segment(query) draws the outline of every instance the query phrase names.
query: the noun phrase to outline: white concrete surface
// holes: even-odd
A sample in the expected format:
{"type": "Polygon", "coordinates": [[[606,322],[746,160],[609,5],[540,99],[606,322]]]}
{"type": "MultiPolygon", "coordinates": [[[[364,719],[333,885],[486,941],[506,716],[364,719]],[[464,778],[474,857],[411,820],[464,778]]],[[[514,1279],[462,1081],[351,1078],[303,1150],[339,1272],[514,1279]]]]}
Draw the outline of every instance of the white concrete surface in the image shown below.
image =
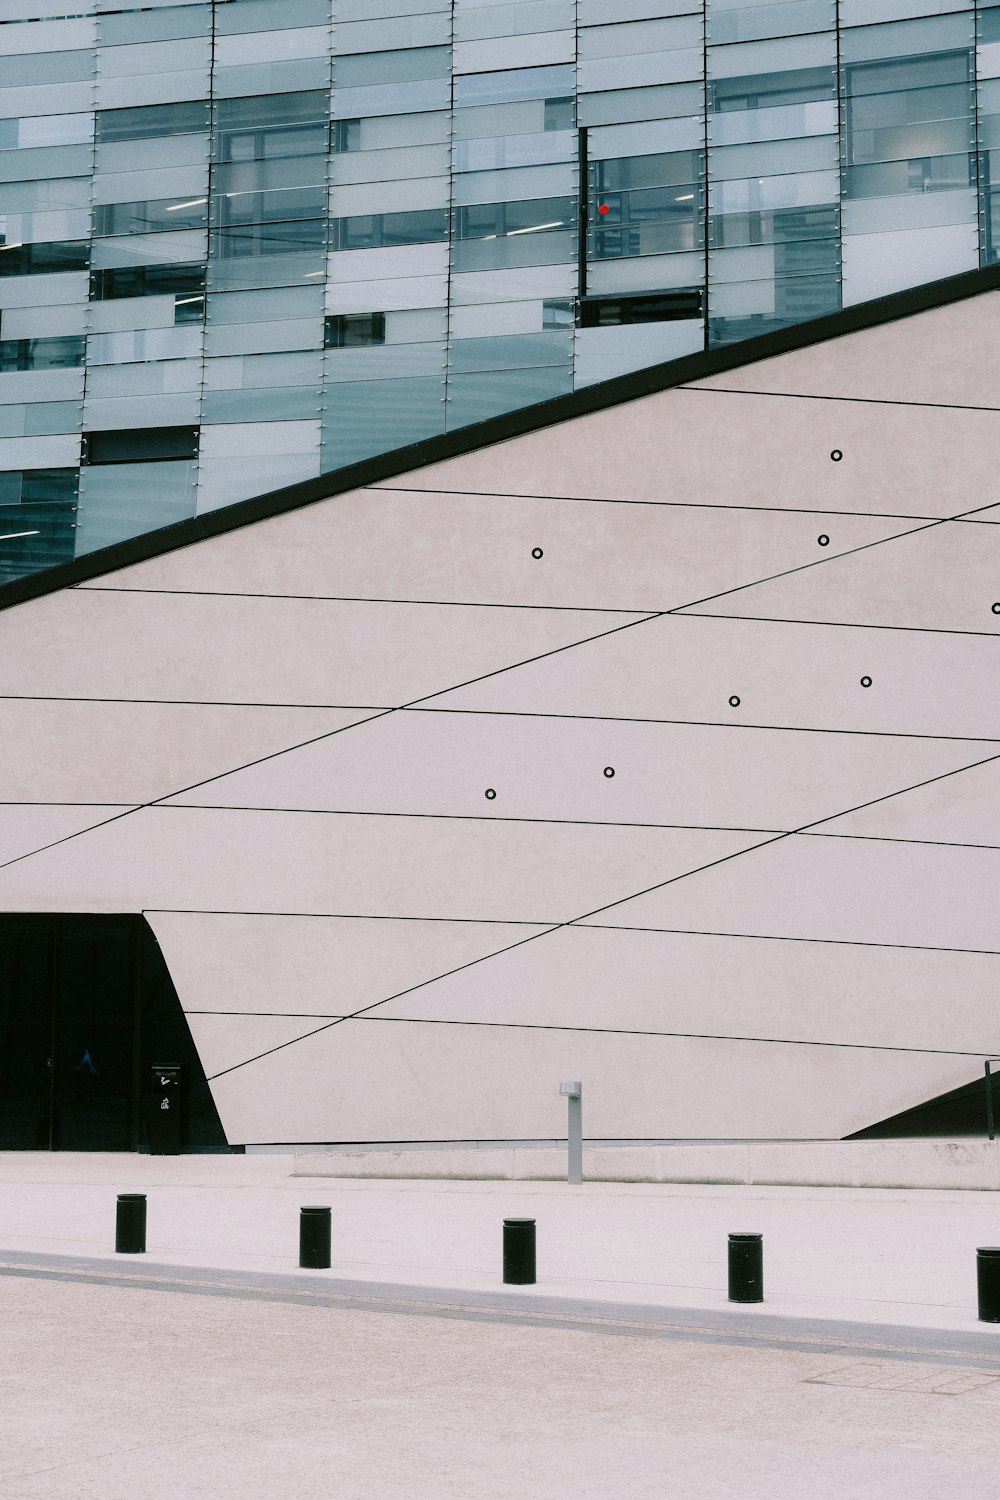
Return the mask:
{"type": "MultiPolygon", "coordinates": [[[[691,1142],[627,1146],[584,1146],[584,1177],[591,1182],[711,1183],[751,1185],[960,1189],[1000,1191],[1000,1140],[903,1140],[783,1142],[691,1142]]],[[[332,1147],[325,1151],[295,1153],[293,1175],[305,1177],[490,1180],[567,1180],[566,1147],[408,1147],[404,1150],[332,1147]]]]}
{"type": "MultiPolygon", "coordinates": [[[[0,694],[9,705],[0,752],[0,911],[145,913],[161,944],[228,1139],[241,1143],[551,1138],[561,1132],[560,1077],[585,1080],[585,1127],[594,1138],[841,1138],[974,1080],[997,1045],[995,997],[1000,976],[1000,780],[982,764],[1000,754],[997,473],[999,292],[991,292],[582,416],[271,517],[4,610],[0,694]]],[[[274,436],[266,422],[250,434],[257,449],[274,436]]]]}
{"type": "Polygon", "coordinates": [[[995,1494],[1000,1382],[994,1373],[921,1361],[885,1361],[862,1351],[720,1346],[650,1337],[639,1330],[541,1326],[494,1317],[459,1318],[367,1308],[299,1306],[117,1286],[98,1286],[2,1277],[0,1487],[5,1500],[393,1500],[785,1500],[941,1500],[941,1496],[995,1494]]]}
{"type": "Polygon", "coordinates": [[[501,1222],[508,1215],[537,1219],[538,1283],[529,1293],[664,1308],[727,1309],[727,1233],[746,1230],[763,1233],[765,1301],[753,1314],[995,1334],[976,1318],[976,1246],[1000,1243],[1000,1200],[988,1192],[707,1185],[525,1182],[363,1181],[294,1178],[291,1156],[148,1157],[133,1155],[11,1153],[0,1156],[0,1264],[4,1251],[105,1258],[110,1262],[291,1273],[333,1284],[339,1279],[501,1293],[501,1222]],[[299,1208],[310,1203],[332,1206],[333,1260],[330,1272],[297,1271],[299,1208]],[[149,1201],[146,1257],[114,1255],[115,1197],[119,1191],[145,1191],[149,1201]]]}

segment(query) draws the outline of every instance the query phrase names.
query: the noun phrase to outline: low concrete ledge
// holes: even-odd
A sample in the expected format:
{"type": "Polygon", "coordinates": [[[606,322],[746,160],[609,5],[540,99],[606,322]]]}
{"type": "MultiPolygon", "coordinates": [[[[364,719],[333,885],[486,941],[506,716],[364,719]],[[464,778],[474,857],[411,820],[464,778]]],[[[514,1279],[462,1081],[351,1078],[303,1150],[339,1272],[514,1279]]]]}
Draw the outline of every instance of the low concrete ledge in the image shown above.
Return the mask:
{"type": "MultiPolygon", "coordinates": [[[[589,1181],[942,1189],[1000,1191],[1000,1141],[952,1140],[690,1143],[651,1146],[583,1148],[583,1175],[589,1181]]],[[[566,1181],[566,1151],[549,1147],[441,1147],[399,1150],[342,1148],[294,1154],[293,1176],[386,1179],[566,1181]]]]}

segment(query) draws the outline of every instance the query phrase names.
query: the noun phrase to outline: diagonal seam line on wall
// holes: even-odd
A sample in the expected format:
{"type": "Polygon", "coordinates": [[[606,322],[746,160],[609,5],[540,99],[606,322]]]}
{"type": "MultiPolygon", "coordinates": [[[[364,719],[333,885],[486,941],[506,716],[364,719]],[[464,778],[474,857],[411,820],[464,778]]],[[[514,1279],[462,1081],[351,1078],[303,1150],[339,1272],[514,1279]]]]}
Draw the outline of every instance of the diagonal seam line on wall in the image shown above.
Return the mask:
{"type": "MultiPolygon", "coordinates": [[[[373,485],[365,488],[377,494],[415,494],[435,496],[458,496],[463,498],[538,501],[620,506],[643,506],[664,509],[702,509],[725,512],[791,515],[835,516],[846,519],[883,519],[925,521],[932,519],[951,519],[947,516],[931,517],[921,514],[844,510],[826,507],[758,505],[748,503],[626,498],[586,495],[541,494],[523,491],[515,493],[498,491],[454,489],[450,487],[433,488],[417,486],[398,487],[373,485]]],[[[81,584],[74,587],[87,588],[91,585],[81,584]]],[[[1000,508],[1000,502],[996,502],[994,508],[1000,508]]]]}
{"type": "MultiPolygon", "coordinates": [[[[708,825],[609,820],[505,816],[493,814],[450,814],[430,812],[409,812],[346,808],[342,809],[251,805],[183,803],[170,805],[159,810],[186,810],[216,812],[243,812],[295,816],[402,819],[475,822],[503,825],[509,824],[656,829],[668,831],[684,831],[764,834],[925,846],[929,847],[992,850],[1000,849],[1000,844],[963,839],[927,838],[831,831],[814,831],[809,825],[795,829],[785,829],[712,824],[708,825]]],[[[0,801],[0,806],[71,806],[91,804],[58,803],[10,803],[0,801]]],[[[890,797],[907,795],[906,791],[883,794],[890,797]]],[[[951,776],[960,773],[954,770],[943,774],[951,776]]],[[[485,919],[469,918],[472,922],[485,919]]]]}
{"type": "MultiPolygon", "coordinates": [[[[267,602],[278,600],[306,603],[349,603],[547,613],[660,616],[666,614],[686,617],[683,612],[699,608],[700,600],[664,609],[657,606],[631,606],[517,603],[497,600],[454,600],[364,596],[298,595],[218,590],[144,589],[114,589],[88,590],[116,595],[141,595],[153,597],[238,598],[267,602]]],[[[998,639],[998,630],[975,630],[967,628],[805,618],[716,613],[700,610],[690,618],[817,626],[827,628],[847,628],[967,636],[998,639]]],[[[939,524],[986,525],[967,516],[944,517],[853,548],[833,552],[806,564],[709,597],[708,601],[779,580],[790,573],[848,557],[871,546],[917,534],[939,524]]],[[[0,694],[0,700],[90,701],[142,703],[172,700],[67,698],[46,699],[43,695],[0,694]]],[[[253,704],[232,706],[325,708],[338,706],[329,704],[253,704]]],[[[180,703],[205,700],[173,700],[180,703]]]]}
{"type": "MultiPolygon", "coordinates": [[[[715,619],[736,622],[749,622],[809,626],[825,629],[849,629],[920,634],[937,634],[947,636],[966,636],[978,639],[1000,639],[1000,630],[975,630],[960,628],[889,624],[878,622],[791,618],[781,616],[738,615],[701,611],[690,619],[715,619]]],[[[955,518],[956,524],[974,524],[961,518],[955,518]]]]}
{"type": "MultiPolygon", "coordinates": [[[[425,698],[418,698],[409,703],[396,706],[374,713],[354,723],[331,730],[218,773],[149,801],[141,803],[114,818],[102,820],[76,833],[52,842],[0,864],[0,870],[118,821],[139,811],[158,806],[171,798],[184,795],[201,787],[329,739],[337,735],[371,724],[423,702],[425,698]]],[[[646,622],[646,617],[632,620],[591,637],[572,642],[450,687],[439,690],[443,693],[459,690],[472,684],[590,642],[646,622]]],[[[427,695],[432,698],[439,694],[427,695]]]]}
{"type": "MultiPolygon", "coordinates": [[[[706,929],[659,927],[637,923],[591,923],[583,930],[640,931],[776,943],[799,943],[893,950],[975,954],[1000,958],[1000,949],[971,948],[942,944],[896,943],[857,939],[842,939],[706,929]]],[[[197,916],[253,917],[259,919],[292,918],[305,921],[397,922],[430,923],[461,926],[552,927],[552,922],[539,923],[521,919],[472,919],[468,918],[348,912],[289,912],[234,910],[210,910],[203,908],[149,908],[143,910],[143,915],[158,914],[197,916]]],[[[254,1012],[220,1012],[224,1014],[254,1014],[254,1012]]],[[[320,1013],[310,1013],[319,1018],[324,1018],[320,1013]]],[[[337,1019],[351,1019],[338,1014],[337,1019]]]]}
{"type": "MultiPolygon", "coordinates": [[[[492,1029],[556,1031],[574,1033],[621,1035],[754,1043],[758,1044],[824,1048],[837,1050],[912,1053],[948,1057],[971,1057],[981,1062],[984,1056],[983,1049],[947,1049],[889,1044],[844,1042],[829,1040],[683,1031],[617,1027],[591,1027],[567,1024],[561,1025],[532,1022],[504,1022],[411,1016],[402,1017],[365,1015],[341,1018],[389,1024],[407,1024],[478,1027],[492,1029]]],[[[201,1014],[234,1014],[209,1012],[201,1014]]]]}
{"type": "Polygon", "coordinates": [[[349,1020],[367,1016],[373,1010],[461,972],[593,917],[724,863],[770,846],[827,822],[959,774],[976,767],[1000,759],[999,753],[923,780],[917,783],[803,825],[798,828],[722,857],[697,868],[675,876],[574,918],[553,925],[488,954],[484,955],[318,1027],[298,1037],[243,1060],[208,1077],[209,1082],[233,1072],[349,1020]]]}
{"type": "MultiPolygon", "coordinates": [[[[1000,742],[1000,736],[965,734],[958,735],[930,734],[915,732],[792,724],[773,724],[749,721],[665,719],[642,716],[594,715],[527,710],[470,708],[447,705],[413,709],[408,711],[445,714],[533,718],[617,724],[648,724],[662,726],[691,727],[757,732],[902,739],[920,741],[946,741],[969,744],[994,744],[1000,742]]],[[[740,619],[744,617],[718,616],[724,619],[740,619]]],[[[681,617],[697,620],[700,616],[681,617]]]]}
{"type": "MultiPolygon", "coordinates": [[[[112,819],[103,820],[83,830],[30,851],[0,865],[0,870],[77,838],[140,811],[215,782],[255,766],[291,753],[350,730],[375,723],[380,719],[395,713],[422,706],[439,698],[475,684],[579,647],[590,644],[597,640],[678,612],[685,608],[692,608],[707,600],[695,600],[684,606],[678,606],[671,610],[654,612],[610,629],[526,659],[447,687],[368,717],[356,724],[341,727],[293,745],[204,779],[138,806],[112,819]]],[[[837,554],[836,557],[822,558],[804,566],[813,567],[832,562],[847,554],[837,554]]],[[[921,530],[946,522],[938,520],[929,523],[928,527],[911,528],[897,535],[910,535],[914,529],[921,530]]],[[[881,545],[883,540],[895,540],[896,536],[867,544],[867,546],[881,545]]],[[[740,587],[749,588],[754,584],[745,584],[740,587]]],[[[802,568],[796,568],[786,571],[797,572],[802,568]]],[[[771,581],[770,577],[755,582],[771,581]]],[[[992,507],[984,506],[976,509],[987,509],[992,507]]],[[[785,576],[777,574],[772,577],[785,576]]],[[[971,511],[965,514],[975,514],[971,511]]]]}
{"type": "Polygon", "coordinates": [[[948,1049],[880,1043],[865,1043],[828,1040],[721,1033],[708,1033],[635,1027],[590,1026],[568,1023],[546,1023],[523,1021],[497,1021],[444,1017],[364,1015],[333,1017],[307,1013],[281,1012],[191,1010],[184,1014],[239,1020],[246,1018],[285,1020],[318,1019],[338,1021],[345,1020],[389,1024],[433,1026],[472,1027],[496,1030],[530,1031],[691,1039],[848,1050],[916,1054],[947,1057],[972,1057],[981,1061],[984,1056],[982,1049],[948,1049]]]}
{"type": "Polygon", "coordinates": [[[702,384],[687,384],[672,388],[698,394],[722,394],[742,396],[760,396],[783,399],[811,401],[834,401],[849,404],[857,404],[938,410],[980,411],[986,413],[1000,413],[1000,407],[973,403],[942,402],[907,400],[884,397],[863,397],[805,392],[759,390],[755,388],[732,388],[723,386],[702,384]]]}
{"type": "Polygon", "coordinates": [[[971,517],[982,511],[994,509],[997,503],[993,502],[946,517],[933,519],[924,524],[912,527],[888,537],[878,539],[830,556],[816,559],[810,562],[734,588],[724,590],[663,612],[667,615],[674,615],[697,609],[700,605],[746,591],[797,573],[839,561],[847,557],[879,547],[971,517]]]}
{"type": "MultiPolygon", "coordinates": [[[[495,717],[515,717],[616,724],[643,724],[716,728],[739,731],[747,730],[780,733],[836,735],[970,743],[1000,743],[1000,735],[931,733],[752,721],[671,719],[645,715],[591,714],[551,711],[486,708],[467,708],[451,705],[425,706],[407,706],[406,712],[495,717]]],[[[275,703],[237,703],[215,700],[175,700],[57,697],[0,694],[0,701],[56,703],[108,703],[147,706],[231,707],[320,711],[357,711],[371,718],[397,711],[393,705],[363,705],[275,703]]],[[[706,615],[676,617],[697,622],[703,617],[740,621],[757,618],[748,616],[706,615]]],[[[765,617],[761,622],[813,626],[837,626],[838,622],[773,621],[765,617]]],[[[861,625],[843,627],[878,630],[892,627],[861,625]]],[[[299,748],[293,745],[275,753],[280,756],[299,748]]],[[[943,634],[979,634],[974,632],[947,632],[943,634]]],[[[178,796],[183,792],[170,792],[166,796],[178,796]]],[[[221,776],[235,774],[235,770],[224,772],[221,776]]],[[[344,727],[360,727],[360,719],[356,724],[344,727]]]]}
{"type": "MultiPolygon", "coordinates": [[[[590,644],[595,640],[633,628],[638,625],[647,624],[652,620],[660,618],[669,613],[677,613],[682,607],[678,606],[677,610],[661,612],[644,617],[638,620],[629,621],[581,641],[573,642],[550,651],[538,654],[531,658],[479,676],[462,683],[423,696],[403,705],[398,709],[390,709],[366,718],[358,724],[345,726],[311,738],[299,744],[291,746],[263,757],[259,757],[245,764],[202,780],[147,803],[142,804],[118,815],[114,818],[102,820],[65,838],[57,840],[21,855],[0,865],[0,869],[5,869],[24,860],[34,857],[40,853],[76,839],[95,831],[101,827],[108,826],[112,823],[131,816],[147,807],[155,806],[168,800],[172,797],[183,795],[202,786],[210,784],[241,771],[291,753],[296,750],[304,748],[308,745],[320,742],[363,725],[370,725],[389,715],[408,708],[421,706],[440,697],[476,683],[494,677],[530,664],[536,661],[560,654],[568,650],[575,649],[582,645],[590,644]]],[[[837,559],[831,557],[817,560],[805,566],[812,567],[820,566],[825,562],[832,562],[837,559]]],[[[962,513],[966,515],[971,515],[993,507],[984,505],[962,513]]],[[[937,520],[924,527],[914,528],[918,530],[925,530],[937,525],[947,524],[943,521],[937,520]]],[[[690,608],[703,601],[696,601],[684,607],[690,608]]],[[[880,541],[867,544],[869,546],[883,545],[880,541]]],[[[899,535],[909,535],[913,533],[911,529],[899,535]]],[[[787,571],[794,572],[802,571],[801,567],[787,571]]],[[[573,920],[580,921],[586,919],[582,917],[573,920]]],[[[865,550],[863,547],[851,550],[865,550]]],[[[753,586],[748,584],[742,587],[749,587],[753,586]]],[[[784,838],[789,835],[779,835],[784,838]]],[[[839,553],[837,557],[845,555],[839,553]]],[[[897,538],[891,538],[886,540],[893,540],[897,538]]],[[[631,897],[622,899],[635,899],[631,897]]],[[[757,582],[770,580],[766,579],[757,582]]],[[[525,939],[529,941],[534,939],[525,939]]]]}
{"type": "Polygon", "coordinates": [[[553,613],[628,615],[661,613],[659,608],[627,606],[527,603],[498,600],[482,600],[407,598],[395,596],[371,596],[271,593],[262,591],[211,589],[93,587],[80,585],[89,593],[129,596],[215,598],[237,598],[268,602],[279,600],[310,604],[341,603],[464,609],[490,609],[500,611],[527,611],[553,613]]]}

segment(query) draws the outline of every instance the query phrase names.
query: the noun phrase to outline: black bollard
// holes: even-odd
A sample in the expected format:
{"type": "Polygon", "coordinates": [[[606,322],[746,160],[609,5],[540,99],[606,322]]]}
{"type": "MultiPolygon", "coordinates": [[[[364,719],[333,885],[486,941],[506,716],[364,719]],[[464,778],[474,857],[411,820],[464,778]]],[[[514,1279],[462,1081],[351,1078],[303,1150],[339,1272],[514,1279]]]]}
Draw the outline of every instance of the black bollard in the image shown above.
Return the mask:
{"type": "Polygon", "coordinates": [[[1000,1323],[1000,1245],[991,1247],[978,1247],[977,1252],[977,1270],[978,1316],[979,1320],[993,1323],[1000,1323]]]}
{"type": "Polygon", "coordinates": [[[303,1206],[300,1211],[299,1268],[318,1269],[329,1269],[331,1265],[331,1208],[327,1206],[303,1206]]]}
{"type": "Polygon", "coordinates": [[[117,1196],[115,1253],[144,1253],[146,1248],[146,1214],[147,1204],[146,1195],[137,1193],[124,1193],[117,1196]]]}
{"type": "Polygon", "coordinates": [[[730,1301],[742,1303],[757,1303],[763,1301],[763,1260],[762,1235],[758,1233],[730,1233],[728,1237],[728,1296],[730,1301]]]}
{"type": "Polygon", "coordinates": [[[503,1281],[507,1284],[534,1284],[536,1280],[536,1221],[532,1219],[503,1219],[503,1281]]]}

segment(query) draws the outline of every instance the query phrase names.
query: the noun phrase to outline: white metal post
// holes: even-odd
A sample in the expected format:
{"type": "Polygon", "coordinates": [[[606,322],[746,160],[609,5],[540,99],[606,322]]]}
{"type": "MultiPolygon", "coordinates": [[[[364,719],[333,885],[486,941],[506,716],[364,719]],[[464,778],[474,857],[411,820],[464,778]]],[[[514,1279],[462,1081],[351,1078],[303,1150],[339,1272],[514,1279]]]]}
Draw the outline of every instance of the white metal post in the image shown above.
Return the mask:
{"type": "Polygon", "coordinates": [[[560,1093],[567,1096],[568,1114],[568,1168],[567,1183],[578,1185],[582,1183],[582,1082],[561,1082],[560,1093]]]}

